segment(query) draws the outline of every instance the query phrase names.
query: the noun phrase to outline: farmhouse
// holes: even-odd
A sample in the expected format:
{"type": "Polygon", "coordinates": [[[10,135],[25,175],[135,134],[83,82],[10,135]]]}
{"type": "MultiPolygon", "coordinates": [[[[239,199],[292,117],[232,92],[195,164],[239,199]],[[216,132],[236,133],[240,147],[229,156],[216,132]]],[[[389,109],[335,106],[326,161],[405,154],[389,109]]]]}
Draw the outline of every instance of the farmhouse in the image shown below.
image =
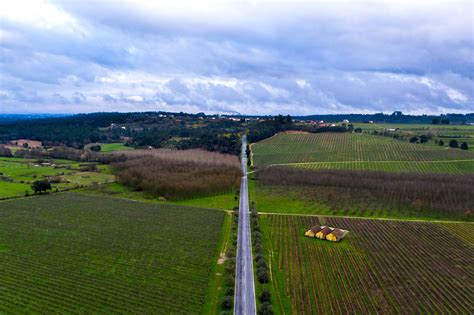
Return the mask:
{"type": "Polygon", "coordinates": [[[348,231],[343,229],[326,226],[313,226],[305,232],[305,236],[314,238],[318,238],[323,240],[327,240],[335,242],[337,242],[343,239],[348,233],[348,231]]]}
{"type": "Polygon", "coordinates": [[[34,148],[38,148],[42,147],[42,142],[40,141],[31,140],[27,139],[20,139],[16,140],[10,141],[10,145],[19,147],[34,148]]]}
{"type": "Polygon", "coordinates": [[[337,242],[339,241],[345,236],[346,232],[338,228],[335,228],[333,231],[326,236],[326,239],[330,241],[337,242]]]}
{"type": "Polygon", "coordinates": [[[316,237],[316,234],[320,231],[321,231],[323,227],[319,226],[314,226],[310,228],[310,229],[305,232],[305,236],[312,237],[316,237]]]}
{"type": "Polygon", "coordinates": [[[331,228],[327,226],[323,226],[321,230],[320,231],[316,233],[316,237],[320,239],[326,239],[326,237],[330,232],[331,234],[332,230],[331,228]]]}

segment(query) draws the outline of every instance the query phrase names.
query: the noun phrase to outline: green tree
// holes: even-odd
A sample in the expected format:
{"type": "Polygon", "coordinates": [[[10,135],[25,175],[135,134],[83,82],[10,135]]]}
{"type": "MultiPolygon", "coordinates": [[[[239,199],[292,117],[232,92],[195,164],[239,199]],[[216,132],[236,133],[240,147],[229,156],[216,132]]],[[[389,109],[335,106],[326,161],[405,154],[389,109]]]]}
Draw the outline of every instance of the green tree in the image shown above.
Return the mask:
{"type": "Polygon", "coordinates": [[[97,144],[98,145],[92,145],[90,148],[91,151],[97,152],[101,151],[101,146],[97,144]]]}
{"type": "Polygon", "coordinates": [[[468,150],[469,148],[467,143],[465,142],[463,142],[460,147],[460,149],[464,150],[468,150]]]}
{"type": "Polygon", "coordinates": [[[443,140],[439,140],[438,143],[439,146],[444,146],[444,141],[443,140]]]}
{"type": "Polygon", "coordinates": [[[31,187],[35,193],[40,193],[45,192],[52,189],[51,185],[48,181],[42,180],[38,180],[34,181],[31,187]]]}
{"type": "Polygon", "coordinates": [[[458,148],[458,141],[454,139],[453,139],[449,141],[449,147],[454,148],[458,148]]]}

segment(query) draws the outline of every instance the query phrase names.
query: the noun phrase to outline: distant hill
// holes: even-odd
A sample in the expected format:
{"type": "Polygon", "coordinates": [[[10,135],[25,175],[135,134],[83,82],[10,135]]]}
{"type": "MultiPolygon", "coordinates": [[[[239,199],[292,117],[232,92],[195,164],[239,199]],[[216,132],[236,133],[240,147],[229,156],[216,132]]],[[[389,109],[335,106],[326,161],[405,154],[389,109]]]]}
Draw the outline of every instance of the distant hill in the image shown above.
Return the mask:
{"type": "Polygon", "coordinates": [[[431,124],[434,119],[445,119],[449,120],[449,124],[455,124],[474,123],[474,113],[462,114],[429,115],[405,115],[400,112],[395,112],[392,114],[385,114],[381,113],[373,114],[342,114],[320,115],[296,116],[293,118],[304,120],[321,120],[331,122],[335,121],[336,122],[346,119],[352,122],[367,122],[372,121],[376,123],[390,123],[394,124],[398,123],[401,124],[405,123],[410,124],[431,124]]]}
{"type": "Polygon", "coordinates": [[[65,114],[0,114],[0,123],[7,123],[19,121],[24,120],[40,119],[47,118],[55,118],[69,116],[65,114]]]}

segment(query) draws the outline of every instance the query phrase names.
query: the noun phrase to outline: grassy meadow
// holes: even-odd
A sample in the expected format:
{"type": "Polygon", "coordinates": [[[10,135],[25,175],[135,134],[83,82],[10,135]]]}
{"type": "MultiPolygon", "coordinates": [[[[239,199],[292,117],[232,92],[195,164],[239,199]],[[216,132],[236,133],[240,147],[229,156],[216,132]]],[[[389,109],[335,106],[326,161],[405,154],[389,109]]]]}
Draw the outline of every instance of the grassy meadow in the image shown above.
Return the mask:
{"type": "Polygon", "coordinates": [[[14,158],[0,158],[0,198],[6,198],[24,196],[25,193],[32,194],[31,185],[35,180],[40,180],[49,177],[55,177],[60,178],[61,182],[52,184],[53,189],[64,190],[91,185],[95,183],[100,184],[114,181],[115,177],[111,174],[107,166],[103,165],[99,166],[96,172],[87,171],[87,166],[91,163],[82,163],[65,160],[56,160],[52,161],[48,164],[37,163],[34,159],[14,158]]]}
{"type": "Polygon", "coordinates": [[[102,143],[104,144],[100,144],[102,153],[108,153],[118,151],[125,151],[132,150],[135,148],[128,146],[126,146],[125,143],[102,143]]]}
{"type": "Polygon", "coordinates": [[[330,313],[342,314],[357,313],[365,314],[376,313],[439,313],[468,314],[473,310],[472,293],[474,274],[472,267],[474,256],[473,244],[474,230],[471,223],[451,223],[441,224],[422,222],[393,221],[362,219],[277,215],[260,215],[260,221],[266,254],[271,270],[271,281],[272,305],[276,314],[285,314],[299,313],[303,314],[330,313]],[[304,237],[304,233],[310,226],[324,224],[349,230],[348,236],[339,243],[304,237]],[[459,231],[465,235],[465,239],[458,237],[459,231]]]}
{"type": "Polygon", "coordinates": [[[209,288],[219,289],[219,284],[210,285],[215,280],[216,264],[223,243],[222,228],[227,213],[221,211],[137,202],[101,196],[97,197],[73,193],[60,193],[0,202],[0,268],[2,272],[0,279],[0,313],[203,313],[205,301],[215,294],[208,293],[209,288]]]}

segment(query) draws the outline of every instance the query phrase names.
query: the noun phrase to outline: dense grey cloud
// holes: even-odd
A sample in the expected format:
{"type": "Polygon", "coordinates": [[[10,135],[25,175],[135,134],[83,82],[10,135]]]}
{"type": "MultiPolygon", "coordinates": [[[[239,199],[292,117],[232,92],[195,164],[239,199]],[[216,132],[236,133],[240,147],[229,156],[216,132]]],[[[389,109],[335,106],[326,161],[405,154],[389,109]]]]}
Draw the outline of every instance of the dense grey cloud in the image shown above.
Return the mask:
{"type": "Polygon", "coordinates": [[[400,110],[410,113],[474,112],[474,9],[472,1],[352,1],[195,1],[186,3],[165,1],[129,0],[76,1],[16,0],[0,2],[0,112],[51,112],[132,111],[153,110],[261,114],[300,114],[354,112],[363,113],[400,110]]]}

